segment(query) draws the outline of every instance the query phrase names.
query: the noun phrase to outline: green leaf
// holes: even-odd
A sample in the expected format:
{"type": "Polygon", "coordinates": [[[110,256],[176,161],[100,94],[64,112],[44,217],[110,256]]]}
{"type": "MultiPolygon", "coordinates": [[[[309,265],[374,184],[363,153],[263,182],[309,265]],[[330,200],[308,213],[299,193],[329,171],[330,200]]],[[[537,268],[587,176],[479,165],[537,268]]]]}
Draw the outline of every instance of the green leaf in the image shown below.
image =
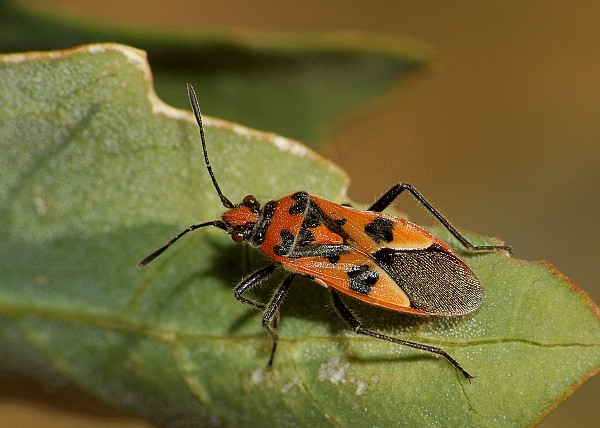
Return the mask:
{"type": "Polygon", "coordinates": [[[206,113],[316,145],[328,142],[326,125],[342,113],[389,93],[406,74],[427,65],[432,59],[431,50],[414,41],[392,37],[383,38],[352,33],[322,35],[259,34],[247,31],[215,30],[198,31],[185,34],[162,33],[107,26],[103,23],[83,22],[51,15],[51,11],[37,12],[18,7],[10,1],[0,2],[0,51],[9,52],[45,49],[62,49],[85,43],[112,41],[128,44],[146,50],[152,63],[158,95],[169,104],[188,109],[187,97],[181,89],[188,82],[193,82],[202,90],[199,94],[206,113]]]}
{"type": "MultiPolygon", "coordinates": [[[[71,382],[109,403],[145,417],[160,425],[255,426],[405,426],[428,425],[459,426],[524,426],[534,424],[596,371],[600,364],[600,312],[585,293],[545,263],[516,260],[499,253],[473,255],[460,252],[482,280],[487,298],[479,311],[463,318],[418,318],[349,302],[368,327],[416,341],[443,347],[476,377],[470,384],[444,359],[350,333],[332,312],[326,290],[307,280],[296,281],[282,309],[279,350],[272,371],[265,368],[271,345],[260,325],[260,314],[243,307],[232,295],[232,287],[247,271],[244,250],[219,230],[201,230],[187,236],[145,269],[138,270],[135,263],[189,223],[216,219],[223,210],[205,171],[193,115],[166,106],[152,93],[150,71],[141,51],[118,45],[93,45],[67,51],[0,56],[0,371],[58,383],[71,382]]],[[[295,142],[206,117],[206,133],[213,166],[223,192],[235,202],[251,192],[264,202],[303,189],[341,203],[349,180],[337,167],[295,142]]],[[[469,235],[476,243],[493,242],[491,238],[469,235]]],[[[255,268],[266,262],[257,256],[250,261],[255,268]]],[[[435,232],[455,246],[447,233],[435,232]]]]}

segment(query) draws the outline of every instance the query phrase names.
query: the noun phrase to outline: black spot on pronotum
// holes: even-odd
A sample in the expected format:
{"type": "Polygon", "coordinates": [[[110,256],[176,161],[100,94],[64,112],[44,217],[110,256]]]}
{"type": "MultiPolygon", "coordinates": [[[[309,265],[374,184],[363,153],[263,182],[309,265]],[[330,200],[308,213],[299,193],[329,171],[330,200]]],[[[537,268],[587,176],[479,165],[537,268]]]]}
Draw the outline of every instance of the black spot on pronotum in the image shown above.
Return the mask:
{"type": "Polygon", "coordinates": [[[365,294],[365,295],[369,294],[371,289],[376,283],[379,278],[379,275],[377,271],[369,269],[369,265],[361,265],[359,266],[354,266],[348,270],[347,274],[350,280],[350,289],[358,293],[365,294]]]}
{"type": "Polygon", "coordinates": [[[285,229],[280,232],[280,235],[282,240],[282,244],[273,246],[273,251],[276,255],[280,256],[284,256],[289,254],[294,241],[294,236],[289,230],[285,229]]]}
{"type": "Polygon", "coordinates": [[[252,244],[256,246],[260,246],[264,241],[267,231],[270,226],[277,205],[277,201],[270,201],[265,204],[260,219],[256,228],[255,229],[251,239],[252,244]]]}
{"type": "Polygon", "coordinates": [[[307,192],[297,192],[293,194],[292,193],[291,198],[296,201],[295,204],[290,207],[288,211],[290,215],[296,215],[304,213],[306,210],[309,202],[309,198],[307,192]]]}
{"type": "Polygon", "coordinates": [[[372,222],[365,226],[365,233],[373,239],[377,244],[383,241],[387,242],[391,242],[393,239],[393,222],[390,220],[382,217],[378,217],[372,222]]]}

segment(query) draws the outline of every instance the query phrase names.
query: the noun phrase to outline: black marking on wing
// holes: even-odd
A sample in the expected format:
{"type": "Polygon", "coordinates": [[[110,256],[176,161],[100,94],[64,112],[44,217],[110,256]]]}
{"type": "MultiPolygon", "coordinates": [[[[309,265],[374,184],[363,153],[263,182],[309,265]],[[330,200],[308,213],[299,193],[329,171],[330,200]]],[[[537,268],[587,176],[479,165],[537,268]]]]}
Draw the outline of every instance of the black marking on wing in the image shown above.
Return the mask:
{"type": "Polygon", "coordinates": [[[429,313],[443,315],[461,315],[471,312],[481,305],[483,298],[483,291],[479,280],[474,272],[469,268],[455,255],[434,244],[425,249],[401,249],[382,248],[375,251],[372,255],[377,264],[385,270],[396,283],[408,296],[413,307],[429,313]]]}
{"type": "Polygon", "coordinates": [[[388,242],[393,241],[393,227],[394,223],[390,220],[386,218],[381,217],[377,217],[372,222],[365,226],[365,232],[374,242],[379,243],[383,241],[388,242]]]}
{"type": "Polygon", "coordinates": [[[337,219],[339,220],[334,220],[340,228],[347,223],[347,219],[337,219]]]}
{"type": "Polygon", "coordinates": [[[296,246],[301,246],[311,244],[315,239],[314,234],[303,225],[301,228],[300,232],[298,233],[297,242],[296,246]]]}
{"type": "Polygon", "coordinates": [[[346,245],[340,244],[326,244],[312,245],[296,245],[293,250],[289,255],[290,258],[294,258],[315,257],[327,259],[329,263],[336,264],[342,255],[351,253],[352,249],[346,245]]]}
{"type": "Polygon", "coordinates": [[[368,265],[357,265],[350,268],[347,272],[349,279],[350,289],[358,293],[368,295],[373,287],[379,279],[379,274],[377,271],[370,269],[368,265]]]}
{"type": "Polygon", "coordinates": [[[346,219],[334,220],[328,215],[315,203],[311,199],[310,206],[308,212],[310,213],[312,210],[312,214],[316,216],[324,226],[332,232],[340,236],[345,243],[351,236],[344,230],[342,226],[346,223],[346,219]]]}

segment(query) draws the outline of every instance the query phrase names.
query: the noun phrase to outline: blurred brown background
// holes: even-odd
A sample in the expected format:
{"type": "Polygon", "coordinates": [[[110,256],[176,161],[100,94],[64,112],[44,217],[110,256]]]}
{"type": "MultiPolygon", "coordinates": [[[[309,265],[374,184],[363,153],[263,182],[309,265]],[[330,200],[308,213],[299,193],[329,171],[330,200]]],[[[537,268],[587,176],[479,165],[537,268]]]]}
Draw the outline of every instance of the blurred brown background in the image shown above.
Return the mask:
{"type": "MultiPolygon", "coordinates": [[[[433,2],[377,1],[306,0],[302,2],[207,0],[143,1],[93,0],[27,0],[22,2],[106,23],[131,23],[168,29],[222,27],[309,32],[314,31],[356,30],[367,33],[405,35],[427,43],[437,51],[438,61],[433,71],[409,79],[399,95],[353,113],[335,128],[335,145],[325,153],[348,172],[352,179],[351,198],[367,204],[397,181],[408,181],[417,187],[460,227],[500,237],[515,248],[515,257],[527,259],[547,258],[591,295],[596,302],[600,301],[600,253],[598,249],[600,206],[600,11],[597,1],[562,2],[558,1],[433,2]]],[[[145,425],[70,392],[58,394],[40,391],[40,386],[32,383],[15,390],[8,385],[0,386],[2,425],[55,427],[69,425],[103,427],[145,425]]],[[[545,428],[566,426],[595,427],[600,383],[595,377],[540,425],[545,428]]],[[[403,205],[415,220],[426,221],[408,200],[403,205]]]]}

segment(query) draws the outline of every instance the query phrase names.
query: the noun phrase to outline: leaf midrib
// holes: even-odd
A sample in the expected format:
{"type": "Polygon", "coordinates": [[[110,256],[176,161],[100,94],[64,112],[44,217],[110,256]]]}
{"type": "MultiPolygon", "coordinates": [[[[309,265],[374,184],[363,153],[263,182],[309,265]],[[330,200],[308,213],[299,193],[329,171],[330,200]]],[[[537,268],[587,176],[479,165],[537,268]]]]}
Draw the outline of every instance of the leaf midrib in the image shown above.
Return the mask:
{"type": "MultiPolygon", "coordinates": [[[[111,314],[91,313],[44,307],[39,305],[24,305],[0,303],[0,317],[22,320],[29,318],[41,318],[73,324],[86,325],[106,330],[125,333],[133,333],[169,344],[188,344],[210,342],[236,343],[252,341],[263,342],[266,338],[255,334],[230,336],[216,335],[209,335],[178,331],[132,320],[121,317],[117,314],[111,314]]],[[[422,340],[427,343],[453,347],[479,347],[483,345],[504,344],[524,344],[532,346],[547,348],[577,347],[588,348],[600,347],[597,343],[573,342],[542,342],[518,338],[493,338],[463,341],[449,340],[438,340],[428,337],[422,340]]],[[[280,342],[289,343],[331,341],[347,342],[348,340],[357,341],[371,341],[371,339],[356,335],[337,336],[329,335],[312,335],[304,337],[279,337],[280,342]]],[[[413,339],[418,340],[418,336],[414,334],[413,339]]]]}

